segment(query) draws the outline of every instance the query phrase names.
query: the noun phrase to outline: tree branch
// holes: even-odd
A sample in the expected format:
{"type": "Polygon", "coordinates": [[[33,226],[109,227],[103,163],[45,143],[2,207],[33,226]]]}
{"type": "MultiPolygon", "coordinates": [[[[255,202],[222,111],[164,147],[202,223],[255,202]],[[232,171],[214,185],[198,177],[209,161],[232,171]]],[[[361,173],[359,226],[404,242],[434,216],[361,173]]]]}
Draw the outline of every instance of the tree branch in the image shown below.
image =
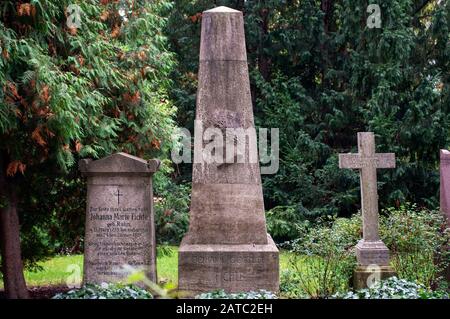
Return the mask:
{"type": "Polygon", "coordinates": [[[420,4],[418,5],[414,11],[413,15],[415,15],[424,9],[430,2],[435,1],[436,0],[422,0],[420,4]]]}

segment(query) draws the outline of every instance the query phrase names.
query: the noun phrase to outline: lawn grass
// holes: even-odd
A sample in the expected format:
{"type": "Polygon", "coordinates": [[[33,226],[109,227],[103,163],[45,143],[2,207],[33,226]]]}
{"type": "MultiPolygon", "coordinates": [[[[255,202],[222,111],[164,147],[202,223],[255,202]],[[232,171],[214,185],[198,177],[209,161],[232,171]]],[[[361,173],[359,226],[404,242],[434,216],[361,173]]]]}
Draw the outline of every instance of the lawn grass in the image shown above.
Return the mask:
{"type": "MultiPolygon", "coordinates": [[[[67,285],[67,283],[74,284],[81,282],[83,266],[83,255],[72,255],[68,256],[56,256],[47,260],[37,263],[42,269],[38,271],[25,270],[25,277],[28,287],[67,285]]],[[[178,279],[178,247],[169,245],[171,253],[169,255],[163,254],[157,258],[157,269],[158,281],[165,284],[166,288],[176,288],[178,279]]],[[[288,267],[289,252],[282,251],[280,255],[280,272],[288,267]]],[[[0,278],[0,289],[3,289],[3,282],[0,278]]]]}
{"type": "Polygon", "coordinates": [[[168,256],[158,256],[157,261],[157,272],[158,282],[166,284],[168,288],[176,288],[178,281],[178,247],[174,246],[170,246],[171,254],[168,256]]]}
{"type": "Polygon", "coordinates": [[[42,271],[35,271],[25,270],[25,279],[28,287],[58,285],[67,284],[66,280],[74,283],[78,283],[81,281],[83,268],[83,255],[70,255],[66,256],[57,256],[39,263],[38,265],[41,267],[42,271]]]}

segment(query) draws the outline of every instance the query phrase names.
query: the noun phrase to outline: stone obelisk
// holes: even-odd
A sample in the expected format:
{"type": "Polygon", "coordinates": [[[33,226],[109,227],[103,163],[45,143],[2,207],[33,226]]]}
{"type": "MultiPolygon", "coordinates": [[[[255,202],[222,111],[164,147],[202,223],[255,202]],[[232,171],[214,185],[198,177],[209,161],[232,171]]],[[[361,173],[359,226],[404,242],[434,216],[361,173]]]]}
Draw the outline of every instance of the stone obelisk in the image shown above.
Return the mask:
{"type": "MultiPolygon", "coordinates": [[[[261,289],[277,291],[279,287],[279,253],[272,239],[267,233],[260,173],[259,162],[250,160],[251,155],[244,155],[240,160],[223,163],[204,161],[205,144],[209,141],[203,135],[204,131],[211,128],[223,133],[228,129],[254,130],[254,124],[246,52],[243,17],[242,12],[225,7],[220,7],[203,12],[202,19],[199,73],[197,99],[195,140],[201,143],[195,143],[189,231],[182,241],[179,251],[179,290],[195,293],[223,289],[228,292],[247,291],[261,289]]],[[[256,149],[256,140],[244,138],[246,149],[256,149]]]]}

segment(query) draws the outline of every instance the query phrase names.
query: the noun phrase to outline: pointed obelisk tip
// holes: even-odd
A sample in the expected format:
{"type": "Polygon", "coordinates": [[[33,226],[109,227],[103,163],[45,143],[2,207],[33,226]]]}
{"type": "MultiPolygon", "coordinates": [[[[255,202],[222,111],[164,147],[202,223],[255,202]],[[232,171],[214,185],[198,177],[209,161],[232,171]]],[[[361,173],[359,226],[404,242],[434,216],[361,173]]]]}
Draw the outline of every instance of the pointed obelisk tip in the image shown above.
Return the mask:
{"type": "Polygon", "coordinates": [[[220,6],[218,7],[204,11],[204,13],[238,13],[242,12],[225,6],[220,6]]]}
{"type": "Polygon", "coordinates": [[[226,7],[222,6],[203,12],[202,19],[201,44],[200,47],[200,61],[247,61],[245,42],[244,22],[242,12],[226,7]]]}

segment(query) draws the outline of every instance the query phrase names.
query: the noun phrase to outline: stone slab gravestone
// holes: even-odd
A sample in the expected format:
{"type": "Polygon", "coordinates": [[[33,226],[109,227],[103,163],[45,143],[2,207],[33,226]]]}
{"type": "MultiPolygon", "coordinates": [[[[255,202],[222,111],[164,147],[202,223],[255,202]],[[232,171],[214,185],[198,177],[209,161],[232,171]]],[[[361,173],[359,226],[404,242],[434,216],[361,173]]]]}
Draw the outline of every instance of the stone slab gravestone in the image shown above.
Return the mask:
{"type": "MultiPolygon", "coordinates": [[[[259,164],[257,160],[253,162],[249,161],[250,156],[244,154],[241,161],[223,164],[204,161],[204,149],[203,130],[211,127],[223,131],[229,128],[254,129],[253,115],[245,43],[243,13],[223,6],[214,9],[203,12],[202,21],[198,91],[197,96],[195,140],[200,139],[200,148],[196,143],[194,150],[193,176],[189,231],[182,241],[179,251],[179,290],[187,292],[203,292],[222,289],[228,292],[234,292],[264,289],[271,291],[279,291],[279,253],[272,239],[267,233],[259,164]]],[[[245,140],[246,149],[256,149],[256,141],[245,140]]]]}
{"type": "MultiPolygon", "coordinates": [[[[447,226],[450,227],[450,151],[441,149],[440,152],[440,209],[446,218],[447,222],[447,226]]],[[[448,265],[446,272],[446,277],[448,282],[450,282],[450,265],[448,265]]]]}
{"type": "Polygon", "coordinates": [[[440,208],[441,212],[446,216],[447,224],[450,228],[450,152],[447,150],[440,150],[440,208]]]}
{"type": "Polygon", "coordinates": [[[358,266],[354,274],[354,289],[366,288],[372,279],[385,279],[395,274],[389,263],[390,259],[390,255],[389,250],[379,237],[379,221],[377,185],[376,169],[381,168],[395,168],[395,153],[375,153],[375,140],[373,132],[358,132],[358,154],[339,154],[339,167],[344,168],[359,169],[360,173],[360,179],[363,226],[363,239],[356,245],[356,251],[358,266]]]}
{"type": "Polygon", "coordinates": [[[129,275],[121,267],[128,265],[136,269],[143,270],[149,279],[156,282],[156,253],[153,206],[152,175],[158,170],[160,162],[156,160],[147,161],[125,153],[117,153],[102,159],[94,161],[86,159],[80,161],[79,168],[83,176],[87,176],[87,198],[84,259],[84,283],[121,282],[129,275]]]}

